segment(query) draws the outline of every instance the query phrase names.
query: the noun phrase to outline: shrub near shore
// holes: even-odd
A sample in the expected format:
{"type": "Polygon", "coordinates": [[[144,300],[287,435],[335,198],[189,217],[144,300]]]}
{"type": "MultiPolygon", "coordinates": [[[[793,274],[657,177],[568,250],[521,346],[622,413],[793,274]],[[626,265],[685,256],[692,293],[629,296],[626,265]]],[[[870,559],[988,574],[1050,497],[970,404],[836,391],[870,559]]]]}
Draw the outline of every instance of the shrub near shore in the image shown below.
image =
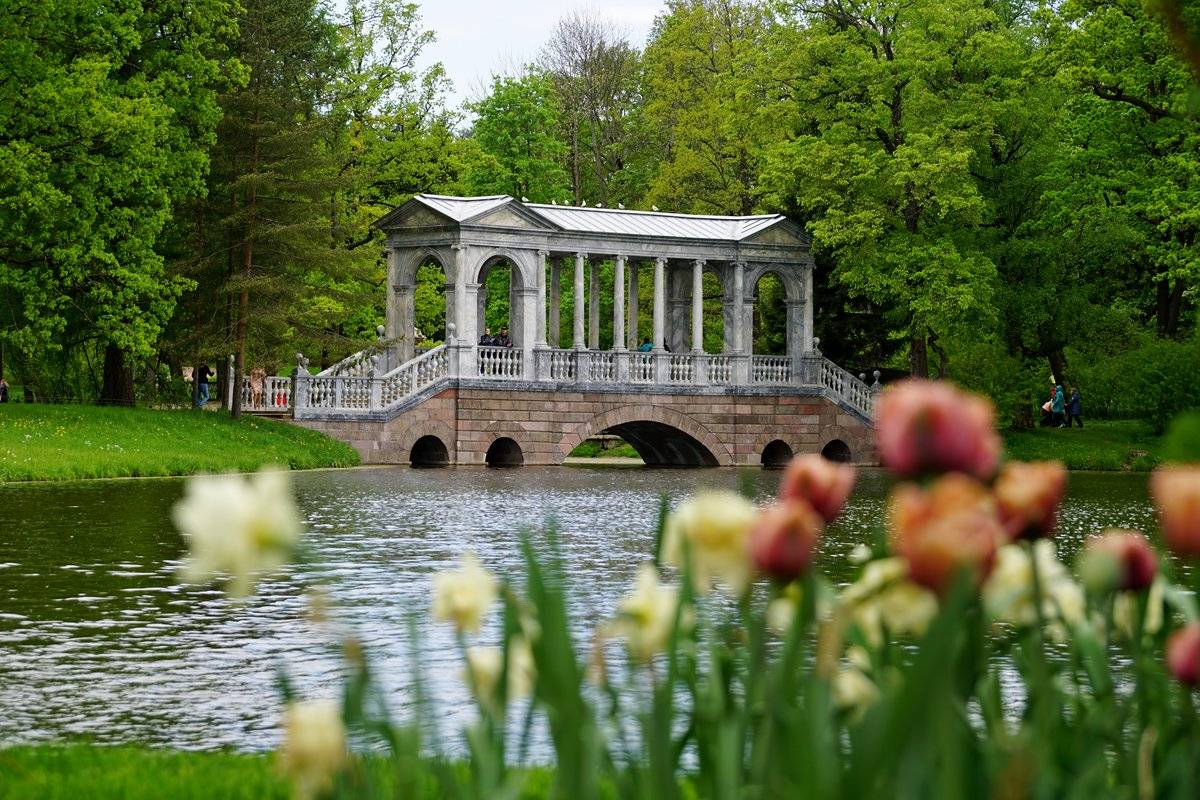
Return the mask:
{"type": "Polygon", "coordinates": [[[321,433],[301,428],[282,421],[256,418],[230,419],[226,414],[68,405],[17,404],[0,405],[0,481],[64,480],[113,477],[186,475],[201,472],[250,471],[272,463],[295,469],[355,466],[360,460],[354,449],[321,433]]]}

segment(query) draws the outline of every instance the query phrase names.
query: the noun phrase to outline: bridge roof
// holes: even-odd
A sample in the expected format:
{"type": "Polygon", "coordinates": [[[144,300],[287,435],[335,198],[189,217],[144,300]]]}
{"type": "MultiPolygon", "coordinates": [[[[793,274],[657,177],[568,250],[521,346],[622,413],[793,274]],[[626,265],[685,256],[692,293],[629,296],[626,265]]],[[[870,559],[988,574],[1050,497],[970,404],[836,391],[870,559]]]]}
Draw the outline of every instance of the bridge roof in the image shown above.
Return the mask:
{"type": "Polygon", "coordinates": [[[542,223],[548,231],[571,233],[665,238],[732,243],[741,242],[782,223],[795,237],[803,241],[807,238],[800,228],[781,215],[726,216],[681,214],[651,211],[526,203],[506,195],[467,197],[418,194],[410,201],[378,221],[379,227],[389,227],[412,215],[410,209],[417,205],[423,206],[457,223],[492,224],[491,216],[501,208],[508,207],[526,221],[542,223]]]}

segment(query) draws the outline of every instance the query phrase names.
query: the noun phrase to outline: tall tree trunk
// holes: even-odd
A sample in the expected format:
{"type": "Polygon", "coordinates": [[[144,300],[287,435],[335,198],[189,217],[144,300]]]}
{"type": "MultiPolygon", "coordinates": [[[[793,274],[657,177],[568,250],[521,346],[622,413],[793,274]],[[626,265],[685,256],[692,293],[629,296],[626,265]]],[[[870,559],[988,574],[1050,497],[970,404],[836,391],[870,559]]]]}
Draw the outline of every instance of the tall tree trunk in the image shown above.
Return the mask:
{"type": "Polygon", "coordinates": [[[1048,361],[1054,378],[1056,383],[1066,385],[1067,381],[1067,362],[1064,354],[1061,348],[1056,348],[1047,355],[1048,361]]]}
{"type": "MultiPolygon", "coordinates": [[[[231,414],[234,419],[239,419],[241,415],[242,398],[240,389],[245,371],[245,357],[249,302],[248,286],[251,275],[253,259],[253,239],[257,197],[256,185],[252,179],[247,198],[247,219],[242,247],[241,269],[244,280],[239,296],[238,309],[231,414]]],[[[250,169],[250,176],[256,176],[259,162],[259,142],[258,135],[259,115],[256,109],[250,169]]]]}
{"type": "Polygon", "coordinates": [[[927,344],[925,336],[921,335],[915,335],[911,337],[910,346],[910,372],[913,377],[924,378],[929,378],[927,344]]]}
{"type": "Polygon", "coordinates": [[[1178,335],[1179,321],[1184,289],[1184,281],[1177,278],[1169,294],[1168,305],[1167,335],[1173,338],[1178,335]]]}
{"type": "Polygon", "coordinates": [[[132,369],[126,364],[125,352],[113,343],[106,344],[100,403],[105,404],[133,406],[134,402],[134,385],[132,369]]]}
{"type": "Polygon", "coordinates": [[[937,377],[940,379],[945,379],[948,369],[948,356],[946,350],[938,342],[938,336],[932,332],[927,338],[928,348],[933,350],[938,358],[938,373],[937,377]]]}

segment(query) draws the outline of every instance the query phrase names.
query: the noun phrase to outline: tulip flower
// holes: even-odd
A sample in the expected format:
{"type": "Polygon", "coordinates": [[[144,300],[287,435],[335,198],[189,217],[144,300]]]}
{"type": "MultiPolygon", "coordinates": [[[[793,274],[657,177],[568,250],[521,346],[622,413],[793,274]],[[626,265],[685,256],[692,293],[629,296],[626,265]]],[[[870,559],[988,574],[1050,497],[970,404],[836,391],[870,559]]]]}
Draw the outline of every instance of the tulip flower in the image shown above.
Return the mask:
{"type": "Polygon", "coordinates": [[[991,402],[982,396],[965,392],[946,382],[911,379],[894,384],[882,393],[876,407],[877,444],[882,464],[897,475],[908,478],[956,470],[986,481],[994,475],[1000,457],[1001,443],[994,426],[994,408],[991,402]]]}
{"type": "Polygon", "coordinates": [[[187,542],[189,553],[180,570],[182,580],[197,583],[206,582],[219,575],[228,576],[227,593],[235,598],[251,594],[260,578],[286,564],[302,530],[301,518],[292,494],[289,475],[284,471],[268,468],[247,477],[236,475],[196,476],[187,482],[184,497],[173,508],[173,519],[187,542]]]}
{"type": "Polygon", "coordinates": [[[481,566],[475,554],[468,551],[461,556],[461,569],[438,572],[434,577],[433,615],[437,620],[453,623],[460,633],[475,633],[480,629],[484,615],[497,596],[497,582],[495,576],[481,566]]]}
{"type": "Polygon", "coordinates": [[[752,559],[758,570],[775,579],[785,582],[793,580],[806,572],[810,566],[823,528],[821,516],[804,500],[794,499],[789,502],[775,505],[762,511],[750,533],[749,546],[752,559]]]}
{"type": "Polygon", "coordinates": [[[1093,592],[1118,590],[1141,591],[1150,587],[1157,571],[1157,556],[1147,539],[1140,532],[1114,529],[1089,538],[1080,557],[1079,571],[1084,582],[1093,592]]]}
{"type": "Polygon", "coordinates": [[[781,481],[779,496],[782,501],[805,500],[827,523],[832,522],[839,515],[855,484],[856,472],[852,466],[836,463],[817,455],[796,456],[788,466],[781,481]]]}
{"type": "Polygon", "coordinates": [[[898,486],[893,493],[891,505],[891,538],[894,550],[907,562],[910,579],[938,593],[946,590],[957,571],[967,570],[978,583],[986,578],[993,565],[997,546],[1004,538],[992,496],[978,481],[961,474],[950,474],[941,478],[926,491],[912,484],[898,486]]]}
{"type": "Polygon", "coordinates": [[[667,562],[681,567],[688,556],[695,591],[702,594],[708,592],[715,580],[739,597],[748,588],[752,575],[752,567],[747,549],[747,537],[759,514],[751,502],[736,493],[727,491],[705,491],[685,500],[668,518],[663,537],[663,556],[667,562]]]}
{"type": "Polygon", "coordinates": [[[1200,622],[1193,622],[1175,631],[1167,641],[1166,650],[1166,658],[1168,669],[1176,680],[1190,687],[1194,687],[1200,684],[1200,622]]]}
{"type": "Polygon", "coordinates": [[[1002,469],[993,488],[1001,521],[1012,540],[1040,538],[1051,535],[1056,526],[1059,507],[1065,490],[1067,475],[1064,465],[1059,462],[1009,462],[1002,469]]]}
{"type": "Polygon", "coordinates": [[[286,708],[284,716],[284,741],[279,754],[279,764],[283,772],[292,778],[294,785],[294,796],[298,798],[314,798],[327,792],[332,786],[334,776],[346,765],[349,759],[346,730],[342,720],[340,704],[333,700],[323,699],[293,702],[286,708]]]}
{"type": "Polygon", "coordinates": [[[1193,558],[1200,557],[1200,466],[1192,465],[1185,467],[1172,467],[1160,468],[1153,473],[1150,480],[1150,490],[1156,506],[1165,541],[1170,549],[1180,556],[1193,558]]]}

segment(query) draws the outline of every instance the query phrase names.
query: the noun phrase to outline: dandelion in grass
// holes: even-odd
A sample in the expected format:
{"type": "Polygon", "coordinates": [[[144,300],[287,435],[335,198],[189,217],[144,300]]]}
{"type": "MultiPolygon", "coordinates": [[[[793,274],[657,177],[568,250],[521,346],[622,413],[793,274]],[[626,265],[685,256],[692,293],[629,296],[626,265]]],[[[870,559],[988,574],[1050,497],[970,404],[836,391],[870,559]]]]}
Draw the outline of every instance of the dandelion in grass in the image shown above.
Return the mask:
{"type": "Polygon", "coordinates": [[[461,557],[460,569],[439,572],[434,577],[433,616],[439,621],[452,623],[460,633],[476,633],[480,629],[483,619],[498,593],[498,583],[494,575],[483,567],[474,553],[467,550],[461,557]]]}
{"type": "Polygon", "coordinates": [[[278,757],[280,769],[293,780],[294,797],[306,800],[323,795],[332,788],[334,778],[348,763],[347,737],[339,703],[330,699],[316,699],[290,703],[284,712],[284,741],[278,757]]]}
{"type": "Polygon", "coordinates": [[[747,547],[748,535],[757,518],[757,511],[749,501],[734,492],[722,491],[709,491],[699,493],[685,500],[668,518],[664,533],[663,554],[668,562],[682,567],[688,558],[695,590],[703,595],[716,583],[738,596],[744,593],[752,580],[753,570],[747,547]]]}
{"type": "Polygon", "coordinates": [[[293,552],[302,528],[301,519],[291,491],[290,478],[285,472],[269,468],[249,476],[232,475],[198,476],[189,480],[183,498],[173,508],[173,519],[187,541],[189,551],[180,573],[183,581],[202,583],[227,575],[226,592],[235,597],[244,597],[252,592],[260,579],[285,564],[293,552]]]}

